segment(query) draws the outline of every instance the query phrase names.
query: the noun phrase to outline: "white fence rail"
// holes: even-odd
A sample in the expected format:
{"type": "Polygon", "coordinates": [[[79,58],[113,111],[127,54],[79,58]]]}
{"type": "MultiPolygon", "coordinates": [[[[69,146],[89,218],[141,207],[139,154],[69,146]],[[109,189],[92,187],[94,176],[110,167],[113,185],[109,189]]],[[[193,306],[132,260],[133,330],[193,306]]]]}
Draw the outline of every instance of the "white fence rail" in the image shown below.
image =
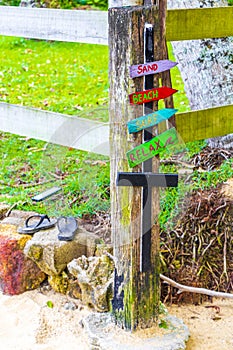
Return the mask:
{"type": "Polygon", "coordinates": [[[108,123],[103,123],[95,121],[62,114],[44,111],[37,109],[25,107],[4,103],[0,103],[0,128],[2,131],[29,137],[82,150],[109,156],[109,127],[108,123]]]}
{"type": "Polygon", "coordinates": [[[99,11],[88,11],[80,10],[74,11],[70,10],[66,10],[31,8],[0,6],[0,35],[13,36],[28,38],[74,42],[88,43],[93,44],[99,44],[108,45],[108,16],[107,12],[99,11]]]}

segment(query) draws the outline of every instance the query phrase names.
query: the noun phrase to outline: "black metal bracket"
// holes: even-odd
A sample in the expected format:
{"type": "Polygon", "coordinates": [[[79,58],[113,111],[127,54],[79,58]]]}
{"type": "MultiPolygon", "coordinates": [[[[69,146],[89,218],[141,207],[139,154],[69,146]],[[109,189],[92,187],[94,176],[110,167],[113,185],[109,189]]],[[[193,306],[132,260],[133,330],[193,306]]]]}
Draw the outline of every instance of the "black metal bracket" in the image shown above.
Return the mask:
{"type": "Polygon", "coordinates": [[[117,176],[116,184],[118,186],[149,187],[177,187],[178,185],[178,175],[176,174],[160,174],[148,172],[146,173],[139,173],[131,172],[133,173],[125,172],[119,172],[117,176]]]}

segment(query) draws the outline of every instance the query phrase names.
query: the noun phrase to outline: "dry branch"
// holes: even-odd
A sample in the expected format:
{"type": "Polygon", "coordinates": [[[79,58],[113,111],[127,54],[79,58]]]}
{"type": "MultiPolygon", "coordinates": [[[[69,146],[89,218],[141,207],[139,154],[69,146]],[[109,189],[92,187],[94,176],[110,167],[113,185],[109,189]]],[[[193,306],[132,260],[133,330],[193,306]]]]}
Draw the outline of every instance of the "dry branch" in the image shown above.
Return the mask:
{"type": "Polygon", "coordinates": [[[187,292],[202,294],[209,295],[207,296],[215,297],[228,298],[233,299],[233,294],[221,292],[212,291],[204,288],[191,287],[180,284],[171,279],[167,277],[162,274],[160,274],[160,278],[172,286],[179,289],[178,293],[187,292]]]}

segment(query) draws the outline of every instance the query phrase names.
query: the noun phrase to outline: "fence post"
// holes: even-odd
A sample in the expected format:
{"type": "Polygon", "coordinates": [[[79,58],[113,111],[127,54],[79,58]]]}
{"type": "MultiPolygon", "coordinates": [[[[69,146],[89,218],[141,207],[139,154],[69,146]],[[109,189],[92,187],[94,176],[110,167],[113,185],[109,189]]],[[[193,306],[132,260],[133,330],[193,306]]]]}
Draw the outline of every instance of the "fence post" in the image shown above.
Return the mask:
{"type": "MultiPolygon", "coordinates": [[[[157,6],[146,7],[126,7],[109,9],[109,39],[110,61],[109,73],[110,81],[110,151],[111,173],[111,206],[112,238],[116,263],[114,287],[114,297],[112,303],[113,312],[116,322],[124,328],[132,330],[150,327],[158,317],[160,297],[159,266],[159,227],[158,223],[159,205],[159,191],[154,186],[152,190],[153,205],[151,219],[152,223],[151,234],[151,246],[148,252],[150,264],[148,269],[141,268],[142,221],[142,189],[138,187],[116,187],[117,172],[121,171],[125,172],[130,171],[125,152],[142,143],[142,132],[129,136],[126,123],[130,120],[143,115],[143,105],[130,106],[128,95],[133,92],[143,90],[143,78],[129,79],[129,66],[144,63],[144,29],[146,23],[154,26],[154,60],[162,59],[161,30],[159,23],[159,14],[157,6]]],[[[152,172],[158,172],[159,159],[153,157],[152,172]]],[[[143,168],[139,165],[132,170],[136,172],[141,172],[143,168]]],[[[158,77],[154,75],[154,87],[158,87],[158,77]]],[[[156,110],[156,104],[153,109],[156,110]]]]}

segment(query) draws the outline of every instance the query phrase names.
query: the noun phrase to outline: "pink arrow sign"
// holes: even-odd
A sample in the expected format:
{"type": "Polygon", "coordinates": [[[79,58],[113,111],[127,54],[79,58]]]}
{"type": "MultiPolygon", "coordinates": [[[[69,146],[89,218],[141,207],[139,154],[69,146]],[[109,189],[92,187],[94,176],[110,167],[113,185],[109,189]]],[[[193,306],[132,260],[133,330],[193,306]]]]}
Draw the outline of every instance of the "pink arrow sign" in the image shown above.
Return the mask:
{"type": "Polygon", "coordinates": [[[169,60],[159,60],[161,61],[156,61],[154,62],[137,65],[134,65],[130,67],[130,77],[132,78],[139,77],[152,74],[159,73],[168,70],[177,65],[177,63],[169,60]]]}
{"type": "Polygon", "coordinates": [[[177,92],[178,90],[167,87],[161,87],[157,88],[154,88],[149,90],[145,90],[140,92],[133,93],[129,95],[130,104],[141,104],[157,100],[163,99],[177,92]]]}

